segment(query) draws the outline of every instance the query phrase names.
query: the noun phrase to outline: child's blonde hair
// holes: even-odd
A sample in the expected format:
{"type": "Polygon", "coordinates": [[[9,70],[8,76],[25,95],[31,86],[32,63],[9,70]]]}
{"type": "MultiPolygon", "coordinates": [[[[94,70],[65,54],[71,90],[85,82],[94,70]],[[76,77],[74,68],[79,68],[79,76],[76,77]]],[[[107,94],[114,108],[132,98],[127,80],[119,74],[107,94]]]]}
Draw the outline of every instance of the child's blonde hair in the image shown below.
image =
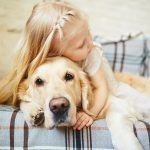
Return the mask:
{"type": "Polygon", "coordinates": [[[74,20],[82,20],[84,15],[77,9],[73,7],[69,4],[64,2],[58,1],[52,1],[50,2],[43,2],[36,5],[33,8],[31,15],[28,20],[26,24],[25,33],[22,40],[21,40],[16,59],[15,58],[15,63],[12,70],[7,77],[0,81],[0,103],[8,103],[8,102],[13,105],[17,105],[17,93],[18,87],[21,81],[26,78],[30,76],[34,71],[45,59],[48,56],[49,52],[52,56],[55,55],[61,55],[63,49],[62,43],[61,45],[62,47],[59,47],[60,42],[64,43],[64,35],[63,31],[65,27],[66,24],[73,23],[74,20]]]}

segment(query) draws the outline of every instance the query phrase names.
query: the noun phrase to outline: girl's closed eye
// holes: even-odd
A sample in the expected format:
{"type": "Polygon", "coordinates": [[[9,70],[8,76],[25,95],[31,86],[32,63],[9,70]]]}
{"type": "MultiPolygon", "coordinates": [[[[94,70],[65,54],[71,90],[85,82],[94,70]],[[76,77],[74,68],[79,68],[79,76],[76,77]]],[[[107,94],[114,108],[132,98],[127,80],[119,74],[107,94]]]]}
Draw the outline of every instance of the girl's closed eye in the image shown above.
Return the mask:
{"type": "Polygon", "coordinates": [[[86,40],[84,40],[78,47],[78,49],[80,49],[84,47],[85,43],[86,40]]]}

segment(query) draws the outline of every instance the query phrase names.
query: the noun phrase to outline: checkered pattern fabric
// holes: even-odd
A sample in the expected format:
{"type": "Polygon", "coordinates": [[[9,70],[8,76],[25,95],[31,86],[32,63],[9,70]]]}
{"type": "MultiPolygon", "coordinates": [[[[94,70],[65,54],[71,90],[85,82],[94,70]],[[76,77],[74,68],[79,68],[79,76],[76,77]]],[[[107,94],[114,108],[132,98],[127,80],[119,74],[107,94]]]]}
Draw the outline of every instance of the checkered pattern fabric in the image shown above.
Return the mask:
{"type": "MultiPolygon", "coordinates": [[[[95,121],[93,125],[89,128],[85,128],[81,131],[73,130],[70,128],[56,128],[52,130],[50,130],[43,128],[39,128],[29,127],[24,120],[22,112],[15,108],[10,107],[1,105],[0,108],[0,149],[5,150],[40,150],[110,150],[114,149],[111,140],[111,136],[106,124],[105,120],[103,119],[95,121]]],[[[138,138],[140,142],[143,146],[145,150],[149,150],[150,148],[150,144],[149,146],[150,140],[150,127],[149,125],[142,122],[137,122],[135,125],[134,130],[135,134],[138,138]]]]}
{"type": "MultiPolygon", "coordinates": [[[[94,122],[94,124],[89,128],[85,128],[80,131],[73,130],[70,128],[57,128],[53,130],[49,130],[44,128],[39,128],[29,127],[25,121],[24,121],[22,112],[15,108],[10,107],[1,105],[0,108],[0,149],[5,150],[9,149],[12,150],[47,150],[45,149],[52,150],[110,150],[114,149],[111,140],[111,136],[106,124],[105,120],[102,119],[94,122]]],[[[99,36],[95,36],[94,39],[97,42],[102,43],[104,50],[104,54],[109,61],[114,71],[123,71],[145,76],[150,76],[150,38],[145,38],[143,34],[139,33],[138,35],[132,36],[123,37],[116,41],[103,41],[99,36]]],[[[134,127],[135,134],[143,146],[145,150],[150,150],[150,127],[148,124],[141,122],[137,122],[134,127]]]]}
{"type": "Polygon", "coordinates": [[[132,73],[138,75],[146,76],[150,76],[150,38],[144,36],[144,34],[140,32],[141,33],[139,33],[135,35],[122,36],[120,39],[113,41],[106,41],[99,36],[95,36],[94,39],[95,42],[101,43],[104,50],[104,54],[109,61],[111,66],[114,71],[127,72],[132,73]]]}

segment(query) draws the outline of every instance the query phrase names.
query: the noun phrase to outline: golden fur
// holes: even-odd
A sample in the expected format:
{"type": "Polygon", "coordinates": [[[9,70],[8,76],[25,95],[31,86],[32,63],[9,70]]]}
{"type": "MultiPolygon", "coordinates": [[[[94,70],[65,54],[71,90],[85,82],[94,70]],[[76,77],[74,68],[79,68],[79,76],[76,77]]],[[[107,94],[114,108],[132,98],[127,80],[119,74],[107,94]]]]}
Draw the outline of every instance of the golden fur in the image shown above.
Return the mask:
{"type": "MultiPolygon", "coordinates": [[[[70,117],[69,124],[73,124],[76,120],[76,110],[78,106],[81,110],[81,99],[82,101],[82,107],[84,111],[92,115],[88,110],[88,106],[92,106],[92,92],[90,84],[88,79],[85,73],[76,65],[71,61],[69,59],[57,57],[53,57],[55,58],[51,58],[47,61],[36,69],[32,76],[27,79],[24,80],[20,85],[18,91],[18,96],[21,102],[20,106],[24,114],[27,121],[31,122],[33,121],[31,116],[33,116],[37,114],[32,109],[38,106],[40,108],[37,108],[37,113],[39,112],[38,111],[44,108],[44,112],[45,114],[49,114],[49,109],[45,104],[50,102],[52,98],[53,99],[59,97],[65,97],[69,102],[72,107],[70,109],[69,113],[70,117]],[[64,77],[66,73],[71,73],[74,77],[73,81],[68,81],[70,82],[65,81],[64,77]],[[45,85],[39,87],[35,85],[35,80],[39,78],[45,81],[45,85]]],[[[53,120],[49,118],[52,114],[50,115],[46,115],[44,116],[48,116],[45,120],[45,126],[49,128],[51,128],[54,124],[53,120]]]]}
{"type": "Polygon", "coordinates": [[[117,80],[128,84],[134,88],[140,91],[141,92],[146,93],[144,94],[150,95],[150,78],[142,77],[143,76],[134,75],[129,73],[125,73],[115,72],[115,74],[114,74],[117,80]]]}

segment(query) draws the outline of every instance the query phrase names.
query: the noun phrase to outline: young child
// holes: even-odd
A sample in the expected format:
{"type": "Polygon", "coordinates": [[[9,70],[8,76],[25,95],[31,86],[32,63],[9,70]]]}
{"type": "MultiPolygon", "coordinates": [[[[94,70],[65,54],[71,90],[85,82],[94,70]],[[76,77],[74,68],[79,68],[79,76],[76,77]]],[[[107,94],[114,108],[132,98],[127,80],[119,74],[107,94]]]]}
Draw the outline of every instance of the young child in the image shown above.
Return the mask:
{"type": "Polygon", "coordinates": [[[102,49],[98,46],[93,43],[86,18],[84,14],[75,8],[71,5],[67,3],[59,1],[54,1],[52,2],[43,2],[38,4],[34,7],[31,15],[28,20],[26,24],[26,28],[24,37],[21,42],[15,64],[11,73],[4,79],[0,83],[0,103],[5,103],[9,98],[11,104],[16,105],[17,103],[17,91],[19,83],[25,78],[29,75],[33,73],[36,68],[48,57],[57,56],[64,56],[79,64],[88,75],[94,88],[94,98],[99,100],[95,100],[95,103],[90,111],[94,114],[94,116],[90,116],[84,112],[77,112],[77,121],[73,128],[79,130],[86,126],[90,126],[101,110],[106,102],[108,91],[104,70],[101,66],[102,62],[102,49]]]}

